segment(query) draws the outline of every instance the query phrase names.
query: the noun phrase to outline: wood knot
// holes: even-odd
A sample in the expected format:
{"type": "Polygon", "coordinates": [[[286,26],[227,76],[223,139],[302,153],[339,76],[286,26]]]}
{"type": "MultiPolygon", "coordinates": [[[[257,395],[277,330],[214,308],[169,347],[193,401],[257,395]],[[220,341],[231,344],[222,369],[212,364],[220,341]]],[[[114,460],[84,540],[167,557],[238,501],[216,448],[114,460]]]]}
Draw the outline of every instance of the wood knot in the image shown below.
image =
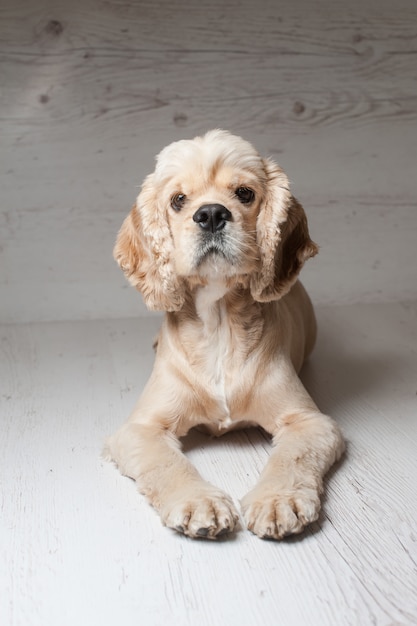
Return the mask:
{"type": "Polygon", "coordinates": [[[306,107],[305,106],[302,102],[296,101],[293,106],[293,111],[295,115],[302,115],[305,111],[306,107]]]}
{"type": "Polygon", "coordinates": [[[188,120],[188,116],[184,113],[176,113],[173,117],[174,124],[178,127],[182,127],[186,126],[188,120]]]}
{"type": "Polygon", "coordinates": [[[64,29],[63,25],[60,21],[56,20],[51,20],[45,25],[45,30],[49,35],[57,37],[61,35],[64,29]]]}

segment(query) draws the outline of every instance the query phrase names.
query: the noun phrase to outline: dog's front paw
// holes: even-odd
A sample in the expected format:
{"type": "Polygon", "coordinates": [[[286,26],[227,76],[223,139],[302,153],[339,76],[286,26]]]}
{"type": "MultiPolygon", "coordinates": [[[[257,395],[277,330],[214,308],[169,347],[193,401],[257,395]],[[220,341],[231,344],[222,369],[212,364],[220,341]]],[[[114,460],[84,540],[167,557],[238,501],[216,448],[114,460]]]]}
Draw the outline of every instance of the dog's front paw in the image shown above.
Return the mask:
{"type": "Polygon", "coordinates": [[[246,495],[241,502],[245,520],[249,530],[261,538],[270,539],[281,539],[288,535],[301,533],[305,526],[317,520],[320,509],[320,500],[318,491],[310,487],[302,487],[278,493],[270,488],[259,485],[246,495]]]}
{"type": "Polygon", "coordinates": [[[190,489],[183,489],[180,493],[172,494],[169,501],[165,502],[161,510],[161,519],[165,525],[192,538],[206,538],[213,539],[233,531],[239,519],[239,515],[230,497],[220,490],[209,485],[190,489]]]}

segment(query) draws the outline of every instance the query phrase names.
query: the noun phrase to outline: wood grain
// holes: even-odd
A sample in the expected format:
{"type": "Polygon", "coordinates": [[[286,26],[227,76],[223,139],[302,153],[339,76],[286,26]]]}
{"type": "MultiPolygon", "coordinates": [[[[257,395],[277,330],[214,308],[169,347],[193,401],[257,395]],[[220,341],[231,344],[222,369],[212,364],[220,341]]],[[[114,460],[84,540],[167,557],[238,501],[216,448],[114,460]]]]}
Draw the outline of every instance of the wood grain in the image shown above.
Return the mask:
{"type": "MultiPolygon", "coordinates": [[[[153,319],[14,325],[0,327],[1,434],[0,441],[1,510],[0,523],[0,621],[6,626],[83,626],[115,624],[158,626],[168,623],[191,625],[279,623],[285,626],[355,626],[359,624],[416,624],[417,500],[415,486],[416,389],[415,382],[417,305],[377,304],[319,308],[320,341],[302,377],[319,405],[339,421],[348,441],[348,453],[327,479],[323,514],[304,536],[279,543],[261,541],[242,528],[234,539],[216,542],[191,541],[162,527],[158,517],[136,490],[134,483],[100,460],[101,441],[125,419],[150,373],[153,356],[151,342],[159,322],[153,319]]],[[[195,432],[184,440],[185,452],[206,478],[229,492],[237,501],[253,485],[269,453],[269,440],[256,430],[233,433],[217,440],[195,432]]]]}
{"type": "Polygon", "coordinates": [[[249,138],[261,152],[277,158],[289,175],[295,192],[307,209],[315,238],[322,246],[322,255],[306,274],[306,282],[318,303],[417,299],[414,252],[417,223],[416,197],[417,93],[416,87],[417,9],[413,0],[403,0],[398,7],[387,1],[363,0],[346,3],[324,1],[319,3],[261,0],[255,11],[252,2],[145,2],[131,3],[114,0],[4,2],[0,8],[0,129],[1,137],[0,278],[3,322],[146,315],[140,299],[126,287],[110,256],[115,235],[158,151],[170,141],[220,126],[249,138]]]}

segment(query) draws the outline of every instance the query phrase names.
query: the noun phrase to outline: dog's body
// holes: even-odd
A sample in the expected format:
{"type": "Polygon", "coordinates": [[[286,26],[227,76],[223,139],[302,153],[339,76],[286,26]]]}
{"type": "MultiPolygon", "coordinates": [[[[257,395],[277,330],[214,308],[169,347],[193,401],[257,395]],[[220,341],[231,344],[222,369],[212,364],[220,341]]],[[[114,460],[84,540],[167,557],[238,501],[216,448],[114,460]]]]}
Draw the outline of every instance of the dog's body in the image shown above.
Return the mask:
{"type": "Polygon", "coordinates": [[[239,426],[260,425],[275,438],[273,451],[256,487],[241,501],[248,528],[259,536],[278,539],[301,530],[318,516],[323,476],[344,450],[341,433],[332,419],[320,413],[296,375],[314,346],[316,327],[312,305],[297,276],[305,260],[318,250],[309,237],[304,210],[289,192],[287,176],[272,161],[261,159],[250,144],[223,131],[211,131],[201,138],[173,143],[160,153],[155,172],[147,178],[134,208],[121,228],[114,255],[131,282],[142,292],[149,307],[167,311],[157,343],[154,371],[128,422],[107,443],[107,456],[116,462],[123,473],[137,480],[140,488],[159,512],[165,524],[192,537],[214,537],[233,530],[239,517],[231,498],[202,479],[180,450],[179,439],[193,427],[202,425],[216,436],[239,426]]]}

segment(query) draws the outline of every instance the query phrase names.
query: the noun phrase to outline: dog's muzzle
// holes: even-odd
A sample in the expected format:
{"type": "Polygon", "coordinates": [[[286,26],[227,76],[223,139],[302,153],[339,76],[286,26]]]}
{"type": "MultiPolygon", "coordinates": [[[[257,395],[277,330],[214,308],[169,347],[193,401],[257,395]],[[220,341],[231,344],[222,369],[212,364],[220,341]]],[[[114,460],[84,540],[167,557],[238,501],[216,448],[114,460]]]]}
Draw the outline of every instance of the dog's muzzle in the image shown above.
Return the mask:
{"type": "Polygon", "coordinates": [[[227,208],[220,204],[205,204],[200,207],[193,216],[194,222],[204,231],[214,233],[221,231],[225,226],[227,221],[232,221],[232,214],[227,208]]]}
{"type": "Polygon", "coordinates": [[[234,265],[237,261],[236,253],[231,245],[230,237],[231,235],[225,227],[227,223],[233,221],[232,213],[224,206],[220,204],[205,204],[198,209],[193,216],[194,222],[198,225],[200,233],[199,244],[195,254],[194,261],[195,267],[199,267],[208,257],[219,257],[225,260],[228,265],[234,265]]]}

